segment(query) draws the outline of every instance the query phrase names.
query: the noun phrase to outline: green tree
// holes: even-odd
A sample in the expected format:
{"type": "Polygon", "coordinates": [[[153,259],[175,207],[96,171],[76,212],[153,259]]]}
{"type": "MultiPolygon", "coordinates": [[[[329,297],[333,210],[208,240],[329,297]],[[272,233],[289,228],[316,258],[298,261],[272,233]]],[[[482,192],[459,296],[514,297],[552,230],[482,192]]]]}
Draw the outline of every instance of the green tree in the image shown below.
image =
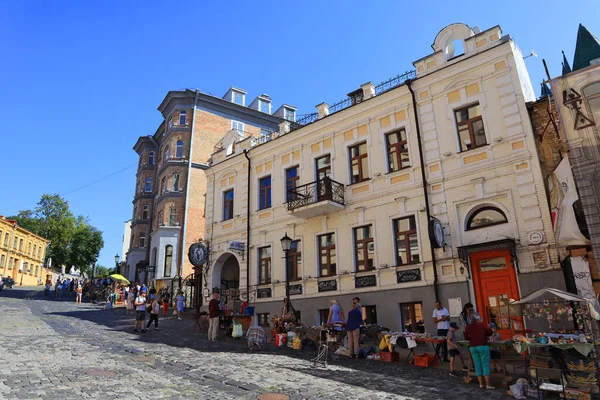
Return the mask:
{"type": "Polygon", "coordinates": [[[104,266],[100,265],[96,265],[95,268],[94,276],[100,276],[98,275],[108,276],[109,270],[109,269],[104,266]]]}
{"type": "Polygon", "coordinates": [[[76,222],[73,235],[71,240],[68,265],[73,265],[78,268],[87,275],[90,275],[90,265],[95,264],[98,258],[100,250],[103,248],[104,242],[102,236],[102,232],[90,225],[87,219],[82,216],[78,216],[76,222]]]}

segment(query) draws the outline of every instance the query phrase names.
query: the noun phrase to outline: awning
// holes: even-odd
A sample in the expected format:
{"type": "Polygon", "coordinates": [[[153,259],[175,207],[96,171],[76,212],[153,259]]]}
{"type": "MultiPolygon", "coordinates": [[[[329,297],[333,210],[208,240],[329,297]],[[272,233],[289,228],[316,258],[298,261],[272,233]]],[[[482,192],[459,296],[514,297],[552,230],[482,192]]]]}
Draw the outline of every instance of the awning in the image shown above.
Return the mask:
{"type": "Polygon", "coordinates": [[[600,320],[600,305],[597,299],[591,298],[585,298],[578,295],[553,288],[542,288],[531,293],[523,297],[519,300],[510,302],[509,306],[530,303],[546,294],[549,294],[564,300],[586,303],[590,312],[591,317],[596,320],[600,320]]]}

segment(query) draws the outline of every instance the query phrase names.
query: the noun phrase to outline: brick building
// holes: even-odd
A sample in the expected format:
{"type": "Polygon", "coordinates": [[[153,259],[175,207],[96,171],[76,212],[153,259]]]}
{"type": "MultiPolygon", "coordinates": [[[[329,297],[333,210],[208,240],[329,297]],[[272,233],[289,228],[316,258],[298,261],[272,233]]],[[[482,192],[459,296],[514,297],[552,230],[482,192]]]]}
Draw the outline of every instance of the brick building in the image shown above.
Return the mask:
{"type": "Polygon", "coordinates": [[[193,269],[187,257],[189,246],[204,237],[204,195],[206,191],[206,177],[203,171],[216,143],[227,133],[242,138],[255,137],[258,141],[261,137],[268,137],[278,126],[284,116],[293,120],[295,116],[295,108],[284,104],[273,114],[270,96],[259,95],[250,105],[246,107],[246,91],[231,87],[222,99],[196,90],[172,91],[168,93],[158,108],[164,119],[153,135],[139,137],[133,148],[139,156],[139,160],[133,202],[133,212],[130,227],[129,249],[126,253],[125,273],[131,281],[151,281],[158,288],[169,285],[174,277],[178,280],[192,279],[193,269]]]}

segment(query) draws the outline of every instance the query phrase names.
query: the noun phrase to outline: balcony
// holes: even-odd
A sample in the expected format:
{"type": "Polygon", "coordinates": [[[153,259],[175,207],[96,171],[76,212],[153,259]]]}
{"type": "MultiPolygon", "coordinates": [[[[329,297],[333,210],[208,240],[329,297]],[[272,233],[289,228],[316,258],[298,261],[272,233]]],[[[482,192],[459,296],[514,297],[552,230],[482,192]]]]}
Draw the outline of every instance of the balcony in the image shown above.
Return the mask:
{"type": "Polygon", "coordinates": [[[288,190],[287,194],[288,198],[288,210],[291,214],[300,218],[311,218],[320,215],[327,214],[339,211],[345,209],[344,196],[344,185],[329,178],[323,178],[323,179],[313,182],[288,190]]]}

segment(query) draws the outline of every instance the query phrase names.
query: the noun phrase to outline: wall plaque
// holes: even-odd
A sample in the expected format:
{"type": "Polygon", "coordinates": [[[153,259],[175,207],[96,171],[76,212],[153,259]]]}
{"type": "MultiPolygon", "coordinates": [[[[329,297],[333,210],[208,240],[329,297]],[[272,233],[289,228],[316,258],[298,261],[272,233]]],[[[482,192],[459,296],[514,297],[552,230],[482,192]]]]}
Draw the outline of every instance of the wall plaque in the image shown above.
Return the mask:
{"type": "Polygon", "coordinates": [[[397,271],[397,283],[404,283],[409,282],[420,281],[421,279],[421,273],[420,269],[416,268],[417,269],[412,269],[400,271],[397,271]]]}
{"type": "Polygon", "coordinates": [[[366,276],[356,276],[355,279],[355,288],[359,288],[376,286],[376,276],[374,275],[370,275],[366,276]]]}
{"type": "Polygon", "coordinates": [[[290,285],[289,288],[290,295],[298,295],[302,294],[303,290],[302,289],[302,284],[292,284],[294,285],[290,285]]]}
{"type": "Polygon", "coordinates": [[[337,290],[337,280],[333,279],[334,280],[322,281],[318,282],[318,291],[320,292],[333,291],[337,290]]]}
{"type": "Polygon", "coordinates": [[[258,289],[257,292],[257,298],[268,298],[272,297],[272,293],[271,288],[264,288],[262,289],[258,289]]]}

